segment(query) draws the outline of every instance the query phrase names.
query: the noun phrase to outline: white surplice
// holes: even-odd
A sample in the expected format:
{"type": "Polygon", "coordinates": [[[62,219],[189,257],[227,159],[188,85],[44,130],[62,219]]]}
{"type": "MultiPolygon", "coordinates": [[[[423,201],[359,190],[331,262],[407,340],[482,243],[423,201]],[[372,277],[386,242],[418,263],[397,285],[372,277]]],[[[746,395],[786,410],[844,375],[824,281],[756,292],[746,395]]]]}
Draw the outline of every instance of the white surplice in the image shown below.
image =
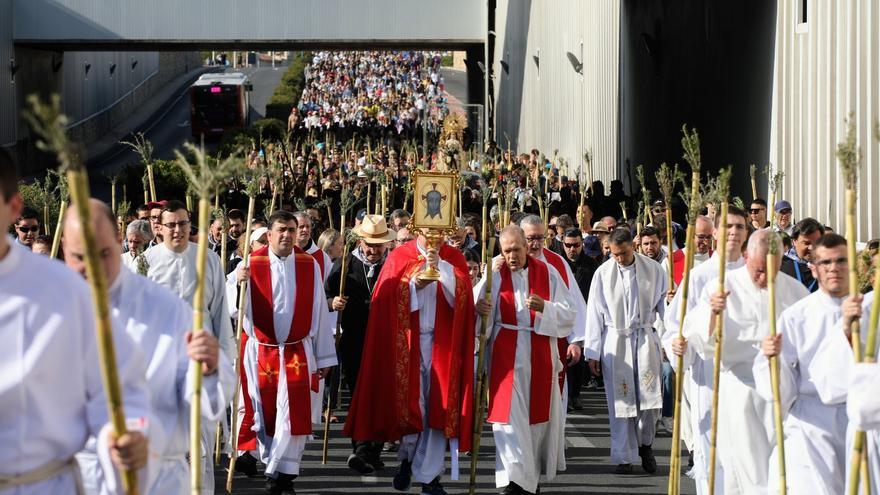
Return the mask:
{"type": "MultiPolygon", "coordinates": [[[[693,455],[694,465],[688,474],[695,480],[698,495],[708,493],[709,460],[714,373],[714,346],[707,360],[689,348],[683,357],[683,365],[686,370],[683,389],[683,405],[686,399],[689,405],[689,414],[682,413],[682,439],[689,443],[684,434],[685,428],[690,430],[690,448],[693,455]]],[[[686,309],[687,315],[695,308],[709,281],[719,277],[719,255],[716,251],[709,260],[691,269],[686,309]]],[[[668,357],[674,362],[674,355],[671,347],[673,339],[677,337],[680,323],[680,312],[683,292],[678,290],[667,308],[664,318],[666,331],[662,337],[662,344],[668,357]]],[[[723,469],[716,461],[716,473],[715,492],[720,494],[723,486],[723,469]]],[[[735,261],[726,262],[726,272],[742,267],[746,261],[741,257],[735,261]]]]}
{"type": "MultiPolygon", "coordinates": [[[[448,444],[452,464],[451,479],[458,480],[458,438],[447,439],[443,431],[428,427],[429,412],[427,406],[430,390],[434,334],[437,305],[437,291],[439,286],[447,303],[454,308],[456,280],[454,274],[454,267],[448,262],[441,259],[436,267],[440,273],[440,280],[436,283],[430,283],[421,289],[417,289],[415,276],[410,281],[410,312],[419,311],[420,381],[419,405],[423,421],[423,432],[403,436],[400,441],[397,459],[411,462],[412,478],[419,483],[429,483],[435,478],[442,475],[445,469],[445,456],[448,444]]],[[[425,250],[419,245],[419,252],[425,257],[425,250]]]]}
{"type": "MultiPolygon", "coordinates": [[[[312,417],[312,422],[319,425],[322,421],[323,405],[323,400],[325,393],[325,379],[322,378],[318,380],[318,391],[311,391],[312,417]]],[[[322,270],[322,288],[329,277],[333,264],[328,254],[320,249],[313,241],[305,251],[305,252],[315,258],[320,257],[323,261],[322,270]]],[[[337,312],[331,311],[325,321],[329,328],[330,332],[335,334],[337,312]]],[[[227,285],[227,293],[230,292],[227,285]]]]}
{"type": "MultiPolygon", "coordinates": [[[[772,406],[759,395],[756,389],[752,368],[762,340],[769,334],[768,290],[755,285],[746,266],[726,273],[726,287],[729,292],[724,318],[721,362],[717,451],[720,464],[724,472],[724,495],[768,493],[769,462],[775,438],[772,416],[772,406]]],[[[714,318],[709,305],[709,299],[718,289],[718,278],[707,283],[693,312],[686,316],[684,334],[689,343],[689,351],[695,351],[703,361],[712,360],[714,355],[714,336],[709,336],[710,321],[714,318]]],[[[780,273],[776,280],[776,316],[809,294],[804,287],[793,278],[780,273]]]]}
{"type": "MultiPolygon", "coordinates": [[[[832,296],[820,289],[783,311],[777,324],[777,331],[782,334],[782,349],[779,359],[779,388],[784,421],[787,487],[791,493],[814,493],[820,495],[836,495],[844,492],[846,415],[845,404],[825,404],[820,399],[811,375],[811,368],[816,354],[835,333],[840,333],[841,299],[832,296]]],[[[753,372],[758,393],[769,402],[773,400],[768,359],[760,352],[754,360],[753,372]]],[[[770,480],[778,478],[778,464],[775,452],[770,459],[770,480]]],[[[769,488],[770,493],[778,493],[778,483],[771,482],[769,488]]]]}
{"type": "MultiPolygon", "coordinates": [[[[158,244],[145,251],[144,255],[149,266],[147,277],[162,286],[168,289],[193,307],[197,281],[196,264],[198,244],[190,242],[183,253],[176,253],[162,244],[158,244]]],[[[208,248],[206,255],[203,306],[205,328],[213,334],[218,340],[221,350],[231,363],[234,358],[236,349],[231,320],[226,302],[225,272],[218,255],[208,248]]],[[[201,435],[203,444],[208,451],[214,452],[217,422],[203,421],[201,435]]],[[[205,475],[213,479],[213,462],[205,462],[205,475]]],[[[213,484],[205,484],[202,494],[213,495],[213,484]]]]}
{"type": "MultiPolygon", "coordinates": [[[[125,326],[126,331],[146,357],[147,363],[146,377],[150,393],[153,427],[160,428],[161,435],[155,435],[150,445],[152,468],[152,482],[144,493],[158,495],[187,494],[190,488],[190,471],[186,456],[189,450],[189,404],[192,397],[191,368],[186,349],[186,333],[192,329],[192,309],[173,293],[144,277],[122,269],[108,290],[112,314],[125,326]]],[[[217,372],[202,379],[201,412],[205,421],[216,422],[223,417],[234,385],[235,375],[231,364],[224,354],[220,352],[217,372]]],[[[91,438],[87,449],[77,456],[82,471],[85,485],[90,493],[107,493],[94,451],[94,442],[91,438]]],[[[208,452],[206,446],[202,446],[201,456],[205,475],[204,463],[213,461],[212,452],[208,452]]],[[[213,478],[203,478],[204,483],[213,485],[213,478]]]]}
{"type": "MultiPolygon", "coordinates": [[[[0,478],[26,473],[55,462],[71,460],[91,436],[102,437],[110,431],[106,397],[101,376],[92,302],[88,286],[79,276],[57,261],[32,253],[24,247],[10,242],[10,251],[0,262],[0,365],[0,441],[4,447],[0,452],[0,478]]],[[[117,320],[112,319],[113,338],[125,414],[128,419],[142,422],[150,416],[149,394],[145,378],[146,365],[143,357],[117,320]]],[[[41,481],[0,492],[12,495],[72,494],[76,492],[75,479],[79,472],[74,463],[70,468],[41,481]]],[[[121,491],[120,479],[107,463],[106,441],[98,445],[111,492],[121,491]]]]}
{"type": "Polygon", "coordinates": [[[615,464],[633,464],[638,457],[638,447],[652,445],[655,433],[655,424],[662,406],[661,387],[661,363],[660,342],[653,325],[658,316],[661,320],[665,310],[665,297],[668,282],[659,264],[638,253],[634,253],[635,259],[631,266],[623,267],[613,260],[602,263],[593,278],[587,308],[587,323],[588,335],[584,351],[586,359],[601,360],[611,433],[611,461],[615,464]]]}
{"type": "MultiPolygon", "coordinates": [[[[509,417],[508,424],[493,423],[493,432],[496,448],[496,487],[503,487],[513,482],[528,491],[535,492],[542,472],[548,481],[554,479],[557,471],[565,471],[564,442],[565,418],[557,376],[562,369],[555,338],[566,338],[572,333],[576,315],[576,302],[555,269],[548,265],[550,300],[546,301],[543,312],[537,313],[532,326],[529,309],[525,302],[529,295],[528,267],[510,274],[516,303],[517,332],[516,351],[509,417]],[[553,367],[549,422],[530,425],[531,342],[531,332],[551,337],[550,358],[553,367]]],[[[499,271],[493,271],[492,291],[493,311],[488,319],[487,328],[491,329],[489,336],[486,359],[487,367],[491,370],[492,354],[495,340],[502,326],[499,298],[501,279],[499,271]]],[[[478,284],[476,294],[485,294],[485,276],[478,284]]]]}
{"type": "MultiPolygon", "coordinates": [[[[285,380],[278,380],[274,437],[266,435],[259,388],[257,351],[259,346],[252,323],[250,283],[247,292],[245,300],[244,330],[249,337],[245,346],[243,362],[254,412],[254,430],[257,434],[260,457],[266,465],[266,473],[298,474],[302,455],[307,439],[312,435],[291,435],[290,412],[303,404],[290,404],[285,380]]],[[[293,254],[283,258],[277,256],[269,248],[270,272],[272,289],[275,339],[280,344],[279,354],[282,360],[278,369],[285,370],[283,342],[287,340],[293,319],[297,293],[296,286],[296,265],[293,254]]],[[[310,374],[320,369],[336,366],[337,359],[333,335],[325,322],[328,317],[328,307],[318,263],[314,262],[314,277],[312,299],[312,320],[309,334],[302,341],[310,374]]]]}
{"type": "MultiPolygon", "coordinates": [[[[866,432],[871,494],[876,495],[880,494],[880,430],[880,394],[877,389],[880,382],[880,366],[876,363],[855,363],[850,341],[843,331],[842,319],[831,330],[829,337],[822,348],[818,350],[810,370],[816,390],[821,400],[826,403],[845,404],[849,422],[846,434],[845,459],[846,471],[845,475],[847,491],[849,487],[849,473],[851,465],[852,445],[855,431],[860,429],[866,432]]],[[[863,347],[866,343],[869,317],[874,299],[874,292],[864,295],[862,307],[861,332],[863,347]]],[[[858,486],[858,493],[862,493],[862,487],[858,486]]]]}

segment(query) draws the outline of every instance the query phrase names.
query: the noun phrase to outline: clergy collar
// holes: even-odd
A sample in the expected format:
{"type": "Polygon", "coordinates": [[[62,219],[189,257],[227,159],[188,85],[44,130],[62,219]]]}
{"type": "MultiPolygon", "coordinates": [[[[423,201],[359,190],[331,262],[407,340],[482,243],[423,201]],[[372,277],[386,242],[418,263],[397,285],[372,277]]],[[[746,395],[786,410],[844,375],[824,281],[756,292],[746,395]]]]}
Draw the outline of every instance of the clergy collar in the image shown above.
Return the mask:
{"type": "Polygon", "coordinates": [[[270,247],[268,251],[270,255],[270,259],[280,260],[278,261],[284,262],[288,259],[295,254],[295,250],[290,253],[289,255],[285,256],[281,256],[276,254],[270,247]]]}
{"type": "Polygon", "coordinates": [[[814,294],[823,301],[828,304],[838,307],[842,304],[846,296],[840,297],[834,296],[824,290],[820,287],[814,294]]]}
{"type": "Polygon", "coordinates": [[[164,242],[153,247],[161,246],[167,253],[173,256],[178,257],[185,257],[192,246],[193,242],[188,242],[187,247],[183,252],[177,252],[173,250],[166,245],[165,246],[164,242]]]}

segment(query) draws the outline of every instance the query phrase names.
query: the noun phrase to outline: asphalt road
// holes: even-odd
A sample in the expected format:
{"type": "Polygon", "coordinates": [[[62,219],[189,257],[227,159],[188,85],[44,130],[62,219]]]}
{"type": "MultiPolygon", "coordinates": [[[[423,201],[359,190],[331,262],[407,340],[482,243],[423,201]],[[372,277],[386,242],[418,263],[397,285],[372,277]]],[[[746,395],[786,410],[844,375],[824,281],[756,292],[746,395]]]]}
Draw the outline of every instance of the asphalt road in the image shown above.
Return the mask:
{"type": "MultiPolygon", "coordinates": [[[[174,150],[181,148],[184,143],[193,140],[190,125],[190,103],[187,88],[175,94],[167,103],[168,109],[155,120],[147,123],[141,128],[132,130],[132,132],[144,132],[147,139],[153,144],[155,151],[154,156],[158,159],[170,159],[174,157],[174,150]]],[[[227,69],[226,72],[240,72],[248,74],[254,86],[251,95],[251,123],[264,116],[266,104],[283,76],[286,67],[279,64],[274,71],[271,67],[227,69]]],[[[114,151],[112,155],[96,163],[90,164],[90,176],[94,178],[93,189],[98,197],[103,192],[110,196],[102,174],[113,174],[128,164],[138,162],[139,158],[130,148],[120,145],[114,151]]]]}
{"type": "MultiPolygon", "coordinates": [[[[574,494],[666,494],[670,440],[668,434],[658,437],[653,444],[659,470],[653,475],[644,474],[638,464],[634,468],[634,474],[625,476],[614,474],[609,458],[610,438],[604,392],[585,390],[581,397],[585,410],[569,414],[566,430],[566,451],[567,471],[558,474],[554,481],[541,484],[541,493],[545,495],[574,494]]],[[[395,453],[384,453],[382,458],[387,466],[376,475],[361,476],[347,467],[346,460],[351,451],[350,440],[341,436],[342,424],[332,424],[328,465],[321,465],[321,429],[316,427],[316,438],[309,443],[303,458],[300,475],[294,484],[298,495],[323,494],[395,494],[390,482],[398,465],[395,453]]],[[[485,427],[478,465],[477,493],[483,494],[500,493],[494,484],[494,449],[490,428],[485,427]]],[[[468,494],[467,486],[470,458],[463,454],[460,458],[461,476],[460,481],[450,481],[448,470],[441,482],[450,494],[468,494]]],[[[263,493],[264,480],[263,476],[252,478],[236,475],[233,486],[233,494],[251,495],[263,493]]],[[[224,492],[226,472],[224,459],[223,466],[215,468],[217,494],[224,492]]],[[[682,476],[681,494],[695,494],[695,488],[692,480],[682,476]]],[[[409,493],[419,493],[418,483],[414,484],[409,493]]],[[[688,466],[686,456],[682,466],[688,466]]]]}

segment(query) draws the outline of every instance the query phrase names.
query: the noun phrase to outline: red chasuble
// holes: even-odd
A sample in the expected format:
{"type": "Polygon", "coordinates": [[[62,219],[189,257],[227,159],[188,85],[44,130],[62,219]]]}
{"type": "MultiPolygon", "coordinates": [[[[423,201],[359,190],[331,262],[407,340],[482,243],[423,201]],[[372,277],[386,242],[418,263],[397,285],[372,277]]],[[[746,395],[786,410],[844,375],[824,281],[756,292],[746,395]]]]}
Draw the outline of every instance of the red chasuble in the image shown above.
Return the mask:
{"type": "MultiPolygon", "coordinates": [[[[501,281],[499,291],[499,301],[502,326],[493,343],[490,367],[488,422],[506,424],[509,420],[519,330],[511,329],[504,326],[517,326],[515,295],[510,268],[504,263],[499,270],[501,281]]],[[[529,419],[529,424],[537,424],[549,421],[552,381],[551,339],[556,339],[529,331],[531,342],[531,365],[529,419]]],[[[530,256],[527,261],[528,273],[529,293],[540,297],[546,301],[550,301],[550,286],[549,271],[546,264],[530,256]]],[[[534,325],[535,311],[530,309],[530,325],[534,325]]]]}
{"type": "Polygon", "coordinates": [[[683,249],[679,249],[674,252],[672,259],[674,264],[673,276],[674,282],[676,286],[680,285],[683,278],[685,267],[685,253],[683,249]]]}
{"type": "MultiPolygon", "coordinates": [[[[344,433],[357,441],[396,441],[405,435],[422,432],[424,422],[419,404],[420,376],[419,313],[410,311],[410,280],[424,268],[425,261],[414,240],[392,251],[383,266],[373,294],[364,347],[363,358],[344,433]]],[[[455,278],[455,306],[450,306],[438,286],[433,344],[430,391],[427,399],[428,427],[443,431],[446,438],[459,438],[459,451],[469,451],[472,442],[473,412],[473,369],[475,317],[472,287],[464,257],[458,249],[445,245],[438,251],[441,258],[453,265],[455,278]]]]}
{"type": "MultiPolygon", "coordinates": [[[[544,256],[548,263],[556,269],[567,288],[571,289],[571,287],[565,265],[566,261],[558,254],[544,248],[543,251],[544,256]]],[[[563,391],[566,378],[567,355],[568,341],[564,338],[557,338],[557,344],[559,357],[563,367],[558,377],[560,389],[561,393],[563,391]]]]}
{"type": "MultiPolygon", "coordinates": [[[[295,291],[294,314],[284,350],[285,370],[279,370],[280,362],[279,347],[275,335],[272,285],[269,254],[267,246],[250,253],[250,287],[253,330],[259,343],[257,350],[258,364],[258,384],[265,427],[267,436],[274,436],[278,380],[281,375],[287,380],[290,409],[291,435],[312,434],[310,398],[311,381],[306,354],[302,340],[309,335],[312,324],[312,309],[314,289],[315,263],[313,258],[296,246],[293,255],[295,259],[295,291]]],[[[253,407],[249,393],[243,360],[246,339],[242,347],[240,372],[245,413],[239,433],[239,449],[244,450],[256,449],[256,432],[252,431],[253,421],[253,407]]]]}

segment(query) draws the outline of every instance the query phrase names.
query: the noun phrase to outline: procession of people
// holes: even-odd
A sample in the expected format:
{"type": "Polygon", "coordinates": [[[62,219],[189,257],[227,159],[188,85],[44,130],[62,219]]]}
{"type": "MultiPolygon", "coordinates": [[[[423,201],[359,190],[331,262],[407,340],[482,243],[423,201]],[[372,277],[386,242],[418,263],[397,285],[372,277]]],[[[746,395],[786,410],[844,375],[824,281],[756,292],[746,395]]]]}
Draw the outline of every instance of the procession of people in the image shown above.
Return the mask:
{"type": "Polygon", "coordinates": [[[685,450],[677,459],[699,494],[824,493],[877,493],[880,482],[880,369],[875,362],[878,304],[871,289],[877,242],[868,243],[858,260],[841,228],[810,217],[797,219],[798,207],[785,199],[753,197],[748,209],[720,187],[683,205],[670,199],[629,198],[616,180],[607,196],[600,181],[536,150],[520,154],[491,143],[484,150],[463,150],[459,120],[448,116],[438,144],[420,148],[400,136],[414,123],[421,99],[438,97],[440,79],[420,87],[418,64],[408,54],[384,55],[359,64],[350,54],[323,52],[315,57],[301,105],[307,117],[286,142],[258,143],[241,153],[241,168],[215,189],[213,214],[206,215],[207,198],[153,196],[129,213],[92,197],[66,208],[52,237],[40,242],[42,216],[24,205],[16,163],[0,148],[0,228],[15,236],[0,236],[0,383],[0,438],[8,440],[0,475],[0,494],[111,494],[133,489],[148,494],[216,493],[214,470],[245,475],[264,476],[267,495],[295,494],[307,445],[329,435],[330,423],[341,422],[352,449],[335,461],[362,476],[393,466],[388,491],[443,495],[449,482],[460,481],[480,451],[483,425],[492,430],[495,491],[508,495],[548,493],[556,476],[580,460],[567,460],[568,416],[582,413],[582,389],[603,390],[611,440],[607,473],[664,476],[654,451],[658,431],[667,430],[685,450]],[[454,191],[421,193],[415,177],[430,172],[454,173],[454,191]],[[380,126],[377,138],[307,132],[363,125],[380,126]],[[433,231],[416,214],[424,205],[449,226],[433,231]],[[402,114],[392,117],[354,107],[386,104],[402,114]],[[101,319],[109,322],[109,334],[95,333],[101,319]],[[217,449],[229,460],[215,465],[217,449]],[[101,346],[110,337],[113,353],[101,346]]]}

